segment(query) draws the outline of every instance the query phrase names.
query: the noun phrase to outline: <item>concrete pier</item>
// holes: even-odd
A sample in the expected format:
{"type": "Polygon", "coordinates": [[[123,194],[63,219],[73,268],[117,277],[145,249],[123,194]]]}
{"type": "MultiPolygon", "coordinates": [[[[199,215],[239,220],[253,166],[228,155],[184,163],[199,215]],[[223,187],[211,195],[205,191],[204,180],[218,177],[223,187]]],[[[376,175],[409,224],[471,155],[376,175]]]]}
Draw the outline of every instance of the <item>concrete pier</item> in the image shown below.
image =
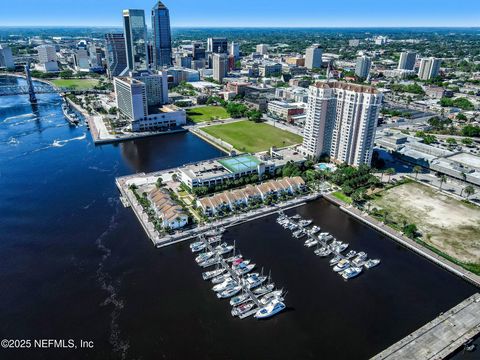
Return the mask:
{"type": "Polygon", "coordinates": [[[393,345],[372,358],[372,360],[416,359],[444,359],[461,346],[468,340],[476,336],[480,331],[480,293],[477,293],[459,304],[393,345]]]}

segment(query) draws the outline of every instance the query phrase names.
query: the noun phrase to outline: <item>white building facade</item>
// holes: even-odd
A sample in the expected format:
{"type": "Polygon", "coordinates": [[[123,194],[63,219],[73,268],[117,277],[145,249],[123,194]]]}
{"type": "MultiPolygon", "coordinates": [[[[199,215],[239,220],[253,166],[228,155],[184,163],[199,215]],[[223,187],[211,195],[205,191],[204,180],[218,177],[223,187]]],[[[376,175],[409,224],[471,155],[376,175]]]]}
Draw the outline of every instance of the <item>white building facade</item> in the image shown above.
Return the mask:
{"type": "Polygon", "coordinates": [[[318,83],[309,87],[309,99],[307,107],[307,113],[302,150],[303,154],[317,159],[322,155],[328,155],[334,161],[355,166],[359,166],[363,164],[370,164],[372,155],[376,128],[383,95],[372,87],[336,82],[334,83],[318,83]]]}
{"type": "Polygon", "coordinates": [[[437,76],[439,73],[441,62],[441,60],[436,58],[431,57],[429,58],[425,58],[421,59],[418,73],[418,77],[423,80],[428,80],[433,78],[437,76]]]}
{"type": "Polygon", "coordinates": [[[51,45],[41,45],[36,48],[38,55],[38,61],[40,66],[43,71],[48,72],[55,72],[59,71],[55,46],[51,45]]]}
{"type": "Polygon", "coordinates": [[[308,69],[312,70],[313,69],[317,69],[321,68],[322,64],[322,48],[318,45],[313,45],[306,49],[305,60],[305,65],[308,69]]]}

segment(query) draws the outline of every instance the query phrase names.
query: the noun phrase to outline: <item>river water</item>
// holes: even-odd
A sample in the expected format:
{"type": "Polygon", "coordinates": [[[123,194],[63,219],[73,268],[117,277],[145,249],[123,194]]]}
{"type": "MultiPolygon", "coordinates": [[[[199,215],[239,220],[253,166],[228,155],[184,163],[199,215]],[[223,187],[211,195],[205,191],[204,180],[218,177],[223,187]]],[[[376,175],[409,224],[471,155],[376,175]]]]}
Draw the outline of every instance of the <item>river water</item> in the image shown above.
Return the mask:
{"type": "Polygon", "coordinates": [[[227,301],[218,300],[205,282],[186,243],[162,249],[154,249],[130,210],[122,208],[114,182],[115,176],[175,167],[187,162],[212,158],[223,154],[188,132],[112,145],[94,146],[86,127],[71,128],[63,117],[58,95],[38,95],[39,104],[33,107],[26,96],[0,98],[0,285],[0,339],[68,339],[93,341],[94,349],[0,349],[0,359],[320,359],[365,359],[375,354],[474,293],[476,288],[407,250],[350,217],[326,201],[314,202],[293,211],[315,220],[316,224],[356,249],[382,259],[382,264],[348,283],[332,272],[327,259],[320,259],[276,223],[273,216],[258,220],[230,229],[224,237],[231,243],[234,239],[244,255],[271,274],[278,287],[287,289],[287,311],[267,321],[232,319],[227,301]]]}

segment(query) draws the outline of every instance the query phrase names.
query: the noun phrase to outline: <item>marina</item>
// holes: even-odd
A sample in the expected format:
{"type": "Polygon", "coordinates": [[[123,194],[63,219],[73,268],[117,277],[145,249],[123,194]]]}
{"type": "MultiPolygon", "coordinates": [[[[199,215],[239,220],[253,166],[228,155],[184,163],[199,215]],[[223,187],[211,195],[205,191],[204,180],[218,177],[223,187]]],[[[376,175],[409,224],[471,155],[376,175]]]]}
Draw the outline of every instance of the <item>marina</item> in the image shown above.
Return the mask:
{"type": "Polygon", "coordinates": [[[257,266],[249,260],[245,260],[242,255],[235,255],[236,246],[224,243],[215,246],[214,244],[220,241],[225,228],[215,228],[199,236],[197,241],[190,244],[191,253],[203,252],[194,259],[201,268],[209,268],[216,265],[215,270],[206,271],[202,275],[203,279],[214,284],[212,290],[216,292],[219,299],[230,299],[231,311],[232,316],[244,319],[253,315],[258,319],[265,319],[273,316],[285,309],[283,290],[275,290],[275,286],[271,281],[271,276],[263,276],[263,267],[261,273],[250,273],[257,266]],[[229,255],[232,251],[233,255],[229,255]]]}
{"type": "Polygon", "coordinates": [[[357,252],[351,249],[345,256],[343,253],[350,245],[337,240],[327,232],[322,232],[318,235],[321,230],[320,226],[314,225],[311,229],[307,228],[314,221],[305,219],[298,215],[288,217],[281,209],[276,222],[284,228],[292,231],[292,236],[297,239],[301,239],[305,236],[309,238],[303,244],[308,248],[316,246],[314,254],[320,257],[332,256],[329,263],[333,270],[340,275],[346,280],[356,277],[362,273],[363,268],[370,269],[380,264],[380,259],[367,259],[367,255],[364,251],[357,252]]]}

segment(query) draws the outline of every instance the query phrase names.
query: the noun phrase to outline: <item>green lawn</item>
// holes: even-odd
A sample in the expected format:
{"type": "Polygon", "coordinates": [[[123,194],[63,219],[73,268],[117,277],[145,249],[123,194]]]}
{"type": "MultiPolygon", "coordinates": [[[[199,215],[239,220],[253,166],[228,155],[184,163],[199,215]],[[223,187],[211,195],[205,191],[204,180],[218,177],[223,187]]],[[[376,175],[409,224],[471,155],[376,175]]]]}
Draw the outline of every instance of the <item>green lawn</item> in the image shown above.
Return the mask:
{"type": "Polygon", "coordinates": [[[57,79],[55,80],[51,80],[51,81],[55,86],[63,88],[69,88],[78,90],[89,89],[93,88],[94,86],[98,84],[98,80],[92,79],[57,79]]]}
{"type": "Polygon", "coordinates": [[[333,192],[332,195],[342,201],[348,204],[352,204],[352,200],[349,196],[345,195],[342,191],[335,191],[337,192],[333,192]]]}
{"type": "Polygon", "coordinates": [[[244,120],[227,124],[209,126],[202,129],[203,131],[232,145],[238,150],[246,152],[254,152],[267,151],[271,146],[283,147],[301,143],[303,138],[298,135],[279,129],[264,123],[256,123],[244,120]]]}
{"type": "Polygon", "coordinates": [[[203,107],[199,107],[187,110],[187,115],[188,119],[196,123],[204,122],[213,120],[218,119],[225,119],[229,118],[229,114],[227,112],[223,107],[219,106],[205,106],[203,107]]]}

